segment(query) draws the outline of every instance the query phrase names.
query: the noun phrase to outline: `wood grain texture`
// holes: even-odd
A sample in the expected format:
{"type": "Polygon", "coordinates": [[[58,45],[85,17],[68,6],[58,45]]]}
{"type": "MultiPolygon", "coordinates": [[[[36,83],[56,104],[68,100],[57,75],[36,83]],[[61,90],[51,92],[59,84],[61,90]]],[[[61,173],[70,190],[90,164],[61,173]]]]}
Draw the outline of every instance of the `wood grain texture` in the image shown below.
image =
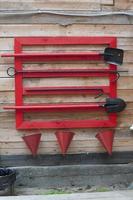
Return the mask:
{"type": "Polygon", "coordinates": [[[120,25],[122,26],[114,25],[101,25],[95,24],[93,25],[77,24],[70,25],[65,27],[57,24],[58,25],[52,24],[33,24],[35,25],[29,24],[22,24],[14,25],[16,24],[10,25],[11,24],[7,24],[5,25],[0,25],[1,35],[1,37],[7,37],[26,36],[81,36],[81,29],[82,31],[82,36],[112,36],[128,38],[132,37],[133,27],[132,25],[120,25]],[[129,31],[124,31],[127,30],[129,31]]]}
{"type": "MultiPolygon", "coordinates": [[[[0,3],[0,8],[3,9],[23,10],[33,10],[37,9],[54,10],[100,10],[100,0],[64,0],[27,0],[29,1],[24,0],[18,1],[20,0],[12,0],[14,1],[8,0],[1,0],[0,3]]],[[[109,1],[110,4],[110,0],[106,0],[109,1]]]]}
{"type": "MultiPolygon", "coordinates": [[[[91,77],[89,78],[57,78],[53,79],[49,78],[45,79],[38,79],[40,78],[32,79],[34,78],[26,79],[24,81],[24,86],[30,87],[34,87],[38,86],[39,87],[44,86],[48,87],[57,86],[63,85],[61,86],[92,86],[103,85],[107,86],[108,84],[108,78],[104,78],[104,79],[100,77],[99,78],[91,77]]],[[[123,76],[119,78],[118,83],[118,89],[133,89],[133,76],[123,76]]],[[[14,79],[12,78],[3,78],[5,79],[0,79],[0,90],[3,91],[14,91],[14,79]]]]}
{"type": "MultiPolygon", "coordinates": [[[[76,149],[74,149],[70,147],[67,153],[68,154],[77,154],[77,153],[79,154],[88,153],[86,154],[91,153],[97,152],[102,153],[106,151],[100,146],[96,147],[95,145],[92,149],[92,147],[88,148],[90,147],[85,148],[83,147],[76,147],[76,149]]],[[[31,152],[26,147],[23,149],[1,149],[0,152],[1,155],[31,155],[31,152]]],[[[49,154],[51,155],[56,154],[60,154],[60,150],[58,146],[58,148],[53,148],[49,147],[51,148],[39,148],[38,153],[39,154],[44,154],[42,155],[49,154]]],[[[114,147],[113,151],[117,152],[128,151],[133,151],[133,147],[131,146],[120,146],[122,147],[116,146],[118,147],[114,147]]]]}
{"type": "MultiPolygon", "coordinates": [[[[132,17],[116,16],[86,18],[84,17],[69,17],[50,15],[14,16],[9,16],[5,17],[1,15],[0,18],[0,53],[12,53],[14,48],[14,37],[19,36],[100,36],[114,36],[118,37],[118,48],[125,49],[124,64],[118,67],[119,70],[128,70],[128,73],[121,74],[121,77],[118,82],[118,97],[123,98],[127,103],[127,107],[123,112],[118,114],[118,125],[115,131],[114,151],[133,151],[133,136],[129,129],[129,128],[133,122],[133,34],[132,17]]],[[[4,105],[13,105],[15,100],[14,93],[14,79],[10,79],[0,79],[0,155],[29,155],[30,153],[22,139],[22,136],[36,133],[36,131],[18,131],[15,127],[15,112],[2,110],[4,105]]],[[[100,0],[82,0],[69,0],[57,1],[35,0],[22,1],[15,0],[11,1],[7,0],[0,0],[0,10],[5,9],[24,10],[31,11],[36,9],[57,10],[64,12],[72,10],[76,12],[80,10],[86,11],[91,10],[99,12],[102,10],[110,10],[115,11],[120,9],[125,10],[132,10],[132,0],[100,0]]],[[[68,151],[69,154],[97,152],[106,152],[95,137],[96,134],[101,131],[101,129],[97,129],[72,129],[75,135],[68,151]]],[[[47,85],[78,85],[91,85],[108,84],[108,80],[105,78],[100,79],[98,78],[79,78],[78,80],[68,78],[70,79],[54,80],[49,79],[45,80],[33,79],[23,81],[26,86],[47,85]]],[[[78,101],[78,102],[105,101],[106,95],[95,100],[93,95],[71,95],[67,96],[60,95],[55,97],[51,95],[44,96],[32,97],[25,98],[25,102],[44,102],[48,103],[78,101]]],[[[51,64],[45,63],[28,63],[24,64],[24,69],[61,68],[81,68],[106,68],[107,66],[103,63],[89,62],[91,63],[82,63],[70,64],[66,63],[60,64],[55,63],[51,64]]],[[[57,154],[61,153],[54,134],[56,130],[45,130],[40,130],[42,136],[38,154],[57,154]]],[[[76,118],[74,117],[93,118],[98,119],[99,115],[103,119],[107,114],[98,113],[100,114],[90,113],[79,113],[79,115],[70,113],[56,113],[54,114],[38,114],[38,117],[35,114],[24,116],[30,119],[35,119],[36,117],[45,119],[50,118],[76,118]]],[[[6,72],[7,68],[14,66],[14,58],[0,58],[0,76],[3,77],[7,75],[6,72]]],[[[77,47],[72,46],[64,50],[66,51],[77,51],[103,51],[104,46],[75,46],[77,47]]],[[[43,51],[57,51],[57,47],[49,47],[47,46],[42,48],[38,47],[34,48],[28,47],[24,48],[24,52],[43,51]]],[[[64,51],[63,47],[58,47],[60,51],[64,51]]]]}
{"type": "Polygon", "coordinates": [[[115,0],[115,2],[114,6],[116,10],[133,10],[133,0],[115,0]]]}
{"type": "MultiPolygon", "coordinates": [[[[48,11],[46,11],[42,13],[37,13],[39,12],[32,14],[33,13],[21,14],[23,13],[18,14],[18,10],[17,13],[13,15],[9,14],[6,15],[1,13],[0,18],[0,24],[44,24],[44,23],[59,24],[65,26],[67,26],[75,23],[90,24],[120,24],[118,25],[127,24],[133,24],[133,17],[129,15],[125,14],[126,15],[122,14],[119,13],[119,15],[112,12],[112,14],[108,15],[101,15],[101,11],[100,11],[92,16],[92,13],[89,14],[87,10],[83,12],[83,10],[78,12],[77,14],[77,10],[75,11],[76,13],[74,14],[73,15],[71,10],[71,12],[65,11],[52,11],[55,13],[51,13],[48,11]],[[100,15],[100,17],[98,16],[96,15],[100,15]]],[[[128,10],[127,14],[129,12],[128,10]]],[[[107,6],[110,7],[112,6],[107,6]]]]}
{"type": "Polygon", "coordinates": [[[114,3],[113,0],[101,0],[101,4],[107,5],[111,5],[111,7],[114,3]]]}
{"type": "MultiPolygon", "coordinates": [[[[123,49],[126,50],[132,50],[133,48],[133,37],[131,34],[131,37],[118,37],[117,39],[118,47],[123,49]]],[[[0,51],[6,51],[13,50],[14,46],[14,37],[0,37],[0,51]]],[[[34,47],[35,50],[41,50],[41,49],[45,50],[46,48],[47,47],[43,48],[39,47],[34,47]]],[[[89,50],[94,49],[92,50],[96,50],[96,47],[92,46],[89,45],[89,50]]],[[[27,50],[31,50],[32,48],[30,47],[26,47],[27,50]]],[[[84,50],[83,49],[83,48],[80,47],[80,49],[84,50]]],[[[75,49],[73,46],[72,49],[75,49]]],[[[85,46],[84,47],[85,49],[85,46]]],[[[47,48],[48,50],[48,47],[47,48]]]]}

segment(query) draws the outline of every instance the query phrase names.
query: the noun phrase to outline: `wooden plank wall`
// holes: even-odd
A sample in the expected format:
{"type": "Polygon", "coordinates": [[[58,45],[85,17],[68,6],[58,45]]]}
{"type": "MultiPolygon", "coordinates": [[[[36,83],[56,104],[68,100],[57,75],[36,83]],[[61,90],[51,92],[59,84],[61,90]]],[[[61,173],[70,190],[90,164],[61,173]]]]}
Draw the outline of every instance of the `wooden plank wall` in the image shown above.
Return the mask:
{"type": "MultiPolygon", "coordinates": [[[[114,151],[133,151],[133,133],[129,132],[129,128],[133,122],[133,27],[132,22],[133,20],[131,16],[121,15],[115,15],[100,17],[86,17],[80,16],[74,17],[66,15],[63,13],[78,13],[79,10],[82,15],[92,11],[99,13],[102,11],[132,11],[133,7],[133,0],[52,0],[0,0],[0,10],[10,11],[13,10],[17,13],[22,12],[28,12],[19,14],[17,16],[10,13],[7,15],[0,12],[0,53],[6,53],[13,52],[13,45],[14,37],[19,36],[114,36],[118,37],[118,47],[125,50],[124,63],[119,69],[129,70],[128,74],[124,72],[118,82],[118,96],[126,100],[127,104],[126,110],[119,114],[118,122],[118,126],[116,129],[116,135],[114,143],[114,151]],[[41,14],[29,13],[36,10],[42,9],[48,12],[47,13],[41,14]],[[50,13],[52,11],[56,12],[61,11],[63,15],[51,14],[50,13]]],[[[21,137],[26,134],[32,133],[35,131],[17,131],[15,128],[15,112],[3,111],[2,106],[14,103],[14,79],[0,79],[0,155],[19,155],[30,154],[30,153],[23,141],[21,137]]],[[[67,153],[74,153],[105,152],[95,137],[96,133],[101,129],[75,129],[73,130],[76,134],[67,153]]],[[[54,134],[55,130],[41,130],[42,138],[39,150],[39,154],[58,154],[60,151],[54,134]]],[[[43,101],[48,102],[65,102],[70,100],[73,101],[91,101],[95,98],[91,96],[82,96],[78,97],[72,96],[66,97],[60,96],[56,98],[50,96],[42,99],[40,96],[35,99],[41,102],[43,101]]],[[[51,81],[34,80],[25,81],[25,85],[45,84],[68,85],[77,84],[77,79],[71,79],[67,82],[64,78],[61,83],[58,79],[51,81]]],[[[5,70],[9,67],[13,66],[13,59],[0,58],[0,76],[5,76],[6,74],[5,70]]],[[[109,82],[105,79],[87,79],[79,78],[78,84],[82,85],[86,84],[91,85],[103,84],[109,82]]],[[[81,117],[97,118],[96,114],[89,113],[88,116],[81,113],[81,117]]],[[[46,67],[46,65],[40,65],[34,64],[29,66],[34,68],[40,67],[38,68],[46,67]]],[[[101,66],[101,64],[92,63],[87,65],[87,67],[92,67],[101,66]]],[[[67,118],[71,116],[71,112],[69,115],[57,114],[58,118],[62,117],[67,118]]],[[[49,116],[41,115],[40,118],[56,118],[52,115],[49,116]]],[[[51,49],[48,47],[44,49],[39,49],[39,51],[49,50],[55,51],[56,49],[51,49]]],[[[90,50],[96,50],[96,47],[89,46],[90,50]]],[[[25,100],[27,103],[30,99],[30,102],[35,100],[31,98],[25,100]]],[[[68,67],[68,63],[63,65],[59,67],[68,67]]],[[[33,49],[29,48],[24,51],[33,51],[33,49]]],[[[79,47],[80,51],[84,50],[84,47],[79,47]]],[[[36,116],[25,116],[29,118],[33,118],[36,116]]],[[[104,47],[98,47],[100,51],[104,47]]],[[[49,64],[47,67],[54,67],[49,64]]],[[[54,63],[55,67],[60,66],[54,63]]],[[[86,67],[86,64],[82,64],[83,67],[86,67]]],[[[76,65],[80,67],[82,65],[78,64],[76,65]]],[[[77,117],[75,114],[71,117],[77,117]]],[[[74,50],[73,46],[70,50],[74,50]]],[[[25,67],[29,67],[28,63],[25,67]]],[[[69,64],[69,68],[73,66],[69,64]]],[[[101,101],[104,100],[102,96],[101,101]]]]}

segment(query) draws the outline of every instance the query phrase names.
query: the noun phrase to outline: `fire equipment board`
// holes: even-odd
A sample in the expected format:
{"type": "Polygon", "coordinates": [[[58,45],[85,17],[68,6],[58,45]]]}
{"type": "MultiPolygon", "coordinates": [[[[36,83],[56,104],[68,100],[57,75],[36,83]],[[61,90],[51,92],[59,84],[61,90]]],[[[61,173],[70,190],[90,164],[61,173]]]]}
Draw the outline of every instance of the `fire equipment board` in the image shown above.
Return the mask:
{"type": "Polygon", "coordinates": [[[108,68],[106,73],[100,73],[96,71],[92,73],[83,69],[73,71],[69,69],[62,71],[59,69],[57,70],[53,69],[52,71],[43,69],[45,70],[42,72],[38,72],[27,70],[23,71],[23,63],[27,61],[34,62],[46,61],[48,62],[59,61],[57,62],[69,60],[73,61],[92,60],[102,60],[102,56],[98,53],[81,52],[77,53],[67,52],[69,53],[51,53],[39,54],[38,52],[34,54],[27,54],[23,52],[23,46],[28,46],[63,45],[107,45],[112,48],[116,48],[116,37],[16,37],[15,40],[15,53],[14,51],[15,71],[18,72],[24,72],[22,73],[15,73],[15,104],[14,108],[16,111],[16,129],[26,129],[61,128],[73,128],[106,127],[115,127],[117,122],[117,113],[108,113],[108,119],[104,120],[92,120],[88,119],[82,120],[51,120],[47,121],[43,120],[40,121],[36,120],[24,120],[24,113],[29,112],[35,111],[48,112],[54,112],[58,110],[58,112],[71,111],[75,112],[79,110],[79,109],[85,111],[87,104],[88,104],[87,110],[89,113],[89,109],[93,110],[101,110],[101,107],[95,106],[91,107],[91,103],[87,103],[84,110],[84,103],[75,103],[74,107],[73,109],[70,103],[70,107],[68,104],[57,104],[57,109],[55,103],[52,108],[52,105],[46,104],[24,104],[23,98],[28,95],[53,94],[77,94],[97,93],[101,90],[110,97],[114,98],[118,95],[116,93],[117,85],[117,81],[112,81],[117,79],[117,74],[113,73],[107,73],[109,71],[113,70],[117,70],[117,66],[113,64],[109,64],[108,68]],[[91,87],[86,85],[85,87],[78,86],[74,87],[25,87],[23,84],[23,78],[44,78],[51,77],[49,78],[62,77],[92,77],[103,77],[107,76],[109,80],[109,86],[95,86],[91,87]]]}

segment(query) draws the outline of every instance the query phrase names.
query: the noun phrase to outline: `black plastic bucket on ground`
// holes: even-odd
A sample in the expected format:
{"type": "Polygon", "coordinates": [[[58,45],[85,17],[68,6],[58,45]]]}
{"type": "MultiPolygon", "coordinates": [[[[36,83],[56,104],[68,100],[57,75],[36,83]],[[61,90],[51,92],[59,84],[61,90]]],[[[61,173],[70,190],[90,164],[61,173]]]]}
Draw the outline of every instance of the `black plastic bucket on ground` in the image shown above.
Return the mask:
{"type": "Polygon", "coordinates": [[[16,180],[16,174],[15,170],[14,170],[7,168],[0,168],[0,195],[13,195],[14,193],[14,184],[16,180]]]}

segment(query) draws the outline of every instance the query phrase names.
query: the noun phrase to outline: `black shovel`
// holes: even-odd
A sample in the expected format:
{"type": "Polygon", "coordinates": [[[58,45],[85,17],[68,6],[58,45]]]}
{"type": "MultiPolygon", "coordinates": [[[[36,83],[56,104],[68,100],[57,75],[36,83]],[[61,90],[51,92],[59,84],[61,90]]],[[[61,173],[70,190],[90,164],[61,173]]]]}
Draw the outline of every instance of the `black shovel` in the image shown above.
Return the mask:
{"type": "Polygon", "coordinates": [[[101,106],[105,108],[108,113],[115,113],[120,112],[124,110],[126,106],[126,103],[123,99],[119,98],[107,98],[106,101],[107,102],[103,105],[101,106]]]}
{"type": "Polygon", "coordinates": [[[105,61],[108,63],[118,65],[122,65],[123,61],[124,51],[122,49],[114,48],[105,48],[104,53],[101,55],[103,56],[105,61]]]}

